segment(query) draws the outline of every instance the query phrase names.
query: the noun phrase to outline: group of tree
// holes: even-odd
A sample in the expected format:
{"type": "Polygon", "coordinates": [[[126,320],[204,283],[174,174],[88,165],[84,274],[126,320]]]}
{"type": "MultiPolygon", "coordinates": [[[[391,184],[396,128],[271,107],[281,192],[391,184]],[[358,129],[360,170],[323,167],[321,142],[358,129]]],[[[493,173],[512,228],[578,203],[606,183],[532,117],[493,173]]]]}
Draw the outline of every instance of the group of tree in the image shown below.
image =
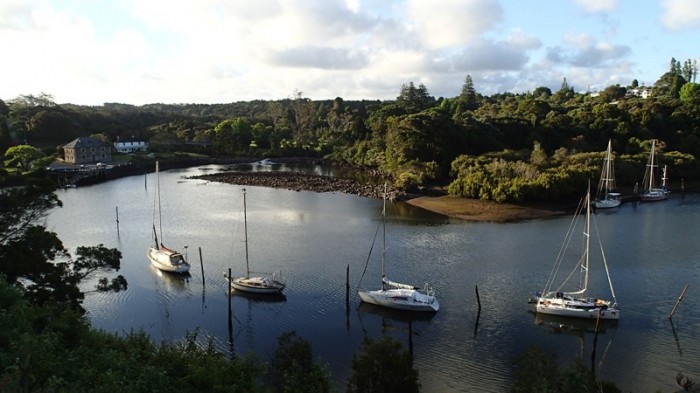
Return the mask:
{"type": "MultiPolygon", "coordinates": [[[[635,79],[627,86],[613,85],[596,94],[575,92],[565,78],[556,92],[543,86],[527,93],[500,93],[489,96],[479,95],[469,74],[465,77],[459,96],[450,98],[433,98],[425,85],[408,82],[401,87],[396,100],[382,101],[309,100],[296,90],[291,98],[273,101],[256,101],[209,105],[201,104],[153,104],[140,106],[112,103],[94,107],[55,103],[50,95],[25,95],[0,104],[0,151],[19,144],[31,145],[50,157],[62,154],[58,147],[78,136],[97,136],[108,142],[127,139],[148,140],[153,151],[194,151],[214,156],[304,156],[321,157],[354,165],[375,167],[393,180],[398,188],[413,189],[434,183],[453,183],[454,194],[502,200],[545,199],[572,191],[562,184],[556,193],[540,192],[559,180],[571,178],[577,181],[601,162],[605,145],[612,140],[616,154],[638,164],[649,140],[656,139],[662,148],[658,153],[661,160],[683,158],[669,166],[671,177],[690,179],[698,176],[694,158],[700,154],[700,86],[696,83],[697,65],[694,61],[679,62],[672,58],[669,69],[650,87],[640,86],[635,79]],[[510,172],[517,178],[509,184],[496,184],[487,178],[478,180],[492,190],[473,191],[476,179],[467,179],[475,169],[463,166],[478,161],[482,165],[496,156],[502,165],[521,168],[510,172]],[[550,159],[535,164],[521,159],[534,151],[535,147],[550,159]],[[537,178],[521,178],[518,174],[525,164],[534,165],[526,172],[537,178]],[[635,93],[641,89],[651,90],[651,97],[644,98],[635,93]],[[602,153],[584,156],[591,160],[581,164],[579,154],[602,153]],[[574,161],[575,167],[558,167],[574,161]]],[[[630,187],[640,181],[645,165],[638,165],[625,176],[618,176],[619,183],[630,187]]],[[[24,165],[20,159],[7,165],[24,165]]]]}

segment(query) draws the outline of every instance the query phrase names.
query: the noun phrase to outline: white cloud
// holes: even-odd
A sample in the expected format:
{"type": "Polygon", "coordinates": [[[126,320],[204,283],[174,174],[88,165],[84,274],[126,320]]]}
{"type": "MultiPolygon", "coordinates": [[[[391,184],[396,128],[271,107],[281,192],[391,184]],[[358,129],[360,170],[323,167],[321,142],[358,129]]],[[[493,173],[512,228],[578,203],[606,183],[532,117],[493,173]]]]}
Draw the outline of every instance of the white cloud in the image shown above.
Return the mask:
{"type": "Polygon", "coordinates": [[[631,53],[631,48],[623,45],[615,45],[605,42],[598,42],[591,36],[582,34],[580,35],[566,35],[564,39],[564,46],[557,46],[549,48],[547,52],[547,58],[554,63],[572,65],[578,67],[587,67],[596,68],[609,67],[614,63],[619,62],[631,53]]]}
{"type": "Polygon", "coordinates": [[[408,15],[412,20],[414,31],[430,49],[462,45],[470,42],[475,39],[481,34],[494,28],[502,19],[503,11],[498,2],[487,0],[442,0],[438,2],[419,0],[407,0],[408,15]]]}
{"type": "Polygon", "coordinates": [[[661,4],[664,11],[662,17],[662,21],[665,27],[671,30],[693,29],[700,28],[700,4],[695,0],[664,0],[661,4]]]}
{"type": "Polygon", "coordinates": [[[583,9],[587,12],[591,13],[610,12],[615,10],[617,6],[617,0],[574,0],[574,3],[579,7],[583,9]]]}
{"type": "MultiPolygon", "coordinates": [[[[5,61],[0,81],[6,100],[20,94],[46,92],[55,96],[58,102],[99,104],[107,100],[139,104],[154,102],[222,102],[242,100],[286,98],[299,89],[309,98],[394,99],[404,82],[424,83],[434,96],[457,96],[466,74],[471,75],[480,93],[517,92],[554,82],[556,88],[565,74],[571,84],[604,84],[616,78],[650,80],[659,75],[641,76],[640,72],[658,64],[665,69],[668,58],[697,57],[695,53],[682,54],[689,47],[681,33],[659,38],[669,30],[657,30],[661,23],[657,9],[645,3],[645,10],[633,24],[620,14],[618,0],[561,1],[556,5],[556,17],[520,0],[256,0],[1,0],[0,5],[0,43],[5,61]],[[581,17],[582,10],[595,17],[581,17]],[[565,32],[587,32],[576,36],[565,32]],[[614,21],[614,35],[608,32],[614,21]]],[[[665,23],[677,29],[695,27],[700,19],[692,0],[663,0],[665,23]]]]}

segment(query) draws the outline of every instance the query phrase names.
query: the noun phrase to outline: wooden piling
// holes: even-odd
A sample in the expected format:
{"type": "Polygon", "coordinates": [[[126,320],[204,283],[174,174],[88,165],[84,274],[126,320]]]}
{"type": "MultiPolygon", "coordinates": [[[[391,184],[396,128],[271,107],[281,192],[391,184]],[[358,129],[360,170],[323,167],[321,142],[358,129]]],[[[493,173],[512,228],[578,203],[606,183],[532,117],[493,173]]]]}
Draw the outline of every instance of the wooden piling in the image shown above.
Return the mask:
{"type": "Polygon", "coordinates": [[[689,285],[690,284],[686,284],[677,300],[677,301],[668,317],[670,319],[672,318],[677,308],[680,304],[684,296],[689,285]]]}
{"type": "Polygon", "coordinates": [[[481,310],[481,306],[480,299],[479,295],[478,286],[475,286],[475,291],[477,300],[478,308],[478,312],[480,315],[481,310]]]}
{"type": "Polygon", "coordinates": [[[475,290],[477,301],[478,308],[477,315],[475,322],[473,335],[475,339],[476,337],[478,328],[479,318],[480,320],[481,306],[480,299],[478,289],[478,285],[475,285],[475,290]]]}
{"type": "Polygon", "coordinates": [[[350,268],[349,263],[346,268],[346,310],[349,310],[349,303],[350,305],[349,296],[350,292],[349,275],[349,270],[350,268]]]}
{"type": "MultiPolygon", "coordinates": [[[[202,251],[200,246],[199,248],[199,255],[201,272],[202,278],[202,282],[204,288],[205,286],[205,277],[203,265],[202,251]]],[[[230,276],[230,271],[229,273],[229,278],[230,276]]]]}

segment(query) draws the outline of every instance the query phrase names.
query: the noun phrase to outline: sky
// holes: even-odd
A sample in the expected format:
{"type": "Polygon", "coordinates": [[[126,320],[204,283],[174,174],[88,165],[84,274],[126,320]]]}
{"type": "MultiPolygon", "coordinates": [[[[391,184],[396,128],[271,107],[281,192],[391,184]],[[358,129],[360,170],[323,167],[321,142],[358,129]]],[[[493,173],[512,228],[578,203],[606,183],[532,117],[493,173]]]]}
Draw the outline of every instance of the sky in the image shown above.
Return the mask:
{"type": "Polygon", "coordinates": [[[649,87],[669,69],[671,57],[680,61],[700,59],[700,1],[696,0],[1,0],[0,5],[0,99],[8,101],[21,95],[47,93],[59,104],[98,105],[109,102],[139,105],[154,103],[180,104],[191,103],[210,104],[257,100],[279,100],[299,95],[316,101],[340,97],[345,100],[394,100],[405,83],[423,84],[433,97],[458,97],[467,75],[471,77],[477,93],[488,95],[505,92],[524,93],[541,86],[557,91],[565,80],[577,92],[595,92],[616,84],[627,86],[634,80],[649,87]]]}

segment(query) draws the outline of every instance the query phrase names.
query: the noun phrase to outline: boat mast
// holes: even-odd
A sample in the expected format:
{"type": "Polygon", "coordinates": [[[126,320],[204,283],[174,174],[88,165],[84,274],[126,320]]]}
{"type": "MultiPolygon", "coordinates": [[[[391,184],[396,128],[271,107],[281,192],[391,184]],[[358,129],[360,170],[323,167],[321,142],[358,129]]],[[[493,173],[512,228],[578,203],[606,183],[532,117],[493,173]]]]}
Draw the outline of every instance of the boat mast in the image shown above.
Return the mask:
{"type": "Polygon", "coordinates": [[[386,240],[386,202],[387,186],[385,182],[384,186],[383,207],[382,213],[383,233],[382,253],[381,258],[382,261],[381,266],[382,288],[384,288],[385,266],[385,262],[386,240]]]}
{"type": "Polygon", "coordinates": [[[655,170],[654,155],[655,157],[655,140],[656,142],[655,138],[652,142],[650,155],[649,174],[649,188],[647,189],[651,190],[654,188],[655,184],[654,180],[655,170]]]}
{"type": "Polygon", "coordinates": [[[662,187],[665,191],[667,187],[666,183],[668,179],[667,174],[667,165],[664,165],[663,172],[662,183],[662,187]]]}
{"type": "Polygon", "coordinates": [[[589,262],[590,228],[590,212],[591,208],[590,191],[590,179],[588,183],[588,188],[586,198],[586,228],[584,232],[585,242],[585,260],[584,265],[581,266],[584,271],[584,281],[582,287],[581,294],[583,295],[587,291],[587,287],[589,274],[589,262]]]}
{"type": "Polygon", "coordinates": [[[249,269],[249,265],[248,242],[247,228],[246,197],[246,191],[244,187],[243,192],[244,215],[244,223],[245,245],[245,249],[246,271],[246,278],[249,278],[250,273],[249,269]]]}
{"type": "Polygon", "coordinates": [[[606,155],[604,163],[602,170],[600,182],[598,189],[598,194],[599,198],[602,195],[605,199],[614,185],[612,184],[614,180],[612,170],[612,154],[611,141],[609,138],[606,155]]]}
{"type": "MultiPolygon", "coordinates": [[[[160,240],[163,242],[162,227],[161,201],[160,192],[159,170],[159,163],[160,162],[156,161],[156,173],[157,189],[156,191],[158,203],[159,227],[160,240]]],[[[160,249],[160,244],[158,244],[156,248],[160,249]]]]}

